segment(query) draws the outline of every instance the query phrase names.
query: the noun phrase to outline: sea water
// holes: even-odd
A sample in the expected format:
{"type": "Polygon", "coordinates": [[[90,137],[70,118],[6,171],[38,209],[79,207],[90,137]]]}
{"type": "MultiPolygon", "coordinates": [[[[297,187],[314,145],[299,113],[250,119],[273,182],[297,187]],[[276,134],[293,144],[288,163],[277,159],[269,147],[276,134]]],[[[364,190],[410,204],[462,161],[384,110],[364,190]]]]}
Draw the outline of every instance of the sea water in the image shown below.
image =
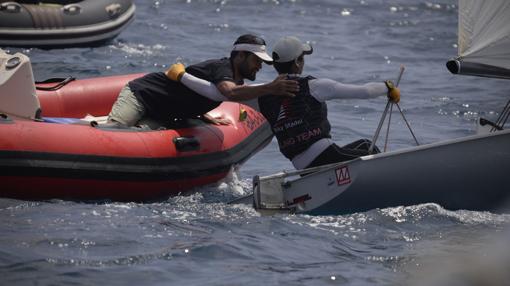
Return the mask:
{"type": "MultiPolygon", "coordinates": [[[[486,285],[491,281],[503,285],[509,281],[508,215],[485,212],[451,211],[432,203],[375,210],[339,216],[276,215],[263,217],[248,205],[230,205],[225,202],[251,192],[251,178],[255,175],[267,175],[293,166],[279,153],[275,140],[221,182],[155,203],[81,203],[57,200],[40,202],[0,199],[0,285],[477,285],[486,285]]],[[[189,65],[203,60],[228,56],[233,41],[241,34],[254,33],[265,38],[270,48],[281,36],[294,35],[314,45],[314,54],[305,57],[305,74],[356,84],[397,78],[400,64],[406,67],[401,83],[402,100],[400,104],[420,143],[429,143],[475,134],[475,119],[480,116],[494,120],[510,96],[508,81],[451,75],[444,64],[457,53],[457,1],[381,0],[240,0],[137,0],[136,20],[110,43],[97,47],[46,50],[2,47],[11,53],[20,52],[27,54],[31,59],[36,80],[70,76],[81,78],[143,72],[162,71],[177,60],[189,65]]],[[[366,100],[338,100],[328,102],[333,139],[341,145],[361,138],[372,138],[385,106],[385,98],[366,100]]],[[[394,150],[413,146],[414,142],[401,116],[394,112],[387,149],[394,150]]],[[[276,75],[271,66],[265,66],[257,75],[257,82],[271,81],[276,75]]],[[[385,145],[383,133],[377,145],[385,145]]]]}

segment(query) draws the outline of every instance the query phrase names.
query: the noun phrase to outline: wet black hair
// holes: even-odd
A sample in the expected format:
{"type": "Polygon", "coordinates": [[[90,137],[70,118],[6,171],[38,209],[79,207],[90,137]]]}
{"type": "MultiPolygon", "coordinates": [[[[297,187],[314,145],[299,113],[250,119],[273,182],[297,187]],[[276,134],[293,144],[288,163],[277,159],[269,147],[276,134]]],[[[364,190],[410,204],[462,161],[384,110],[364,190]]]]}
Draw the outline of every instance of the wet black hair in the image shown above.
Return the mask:
{"type": "Polygon", "coordinates": [[[262,45],[266,45],[266,44],[265,40],[260,37],[250,34],[246,34],[239,36],[235,42],[234,45],[239,44],[251,44],[262,45]]]}
{"type": "MultiPolygon", "coordinates": [[[[293,59],[292,61],[286,62],[280,63],[282,62],[273,62],[273,65],[276,70],[279,74],[286,74],[291,73],[292,66],[296,63],[295,62],[293,59]]],[[[276,53],[273,53],[273,59],[275,54],[276,53]]]]}

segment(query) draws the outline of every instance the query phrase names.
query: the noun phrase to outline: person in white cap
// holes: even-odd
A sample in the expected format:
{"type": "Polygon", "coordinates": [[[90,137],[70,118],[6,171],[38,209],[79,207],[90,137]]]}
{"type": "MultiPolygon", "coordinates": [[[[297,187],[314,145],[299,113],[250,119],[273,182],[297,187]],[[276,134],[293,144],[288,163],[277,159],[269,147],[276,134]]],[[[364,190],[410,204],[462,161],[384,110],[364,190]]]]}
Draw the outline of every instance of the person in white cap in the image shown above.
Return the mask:
{"type": "MultiPolygon", "coordinates": [[[[273,48],[273,65],[280,76],[284,75],[299,82],[299,91],[294,97],[282,97],[275,94],[258,97],[258,105],[249,104],[259,109],[269,122],[278,142],[281,153],[290,160],[296,169],[301,169],[349,160],[368,154],[371,143],[368,139],[362,139],[341,147],[334,143],[331,139],[330,131],[331,127],[327,117],[327,107],[325,101],[332,99],[367,99],[385,95],[393,102],[398,103],[400,99],[400,90],[394,86],[391,81],[379,82],[373,82],[362,85],[345,84],[329,79],[318,79],[311,76],[301,76],[304,66],[304,55],[313,54],[313,49],[309,44],[303,43],[296,37],[288,36],[280,39],[273,48]]],[[[169,69],[177,72],[171,78],[180,81],[202,95],[221,97],[221,93],[212,84],[177,69],[174,65],[169,69]]],[[[372,153],[379,153],[379,148],[375,147],[372,153]]]]}
{"type": "MultiPolygon", "coordinates": [[[[261,69],[263,62],[271,64],[273,59],[267,54],[265,41],[261,38],[250,34],[246,34],[239,37],[234,44],[229,58],[225,58],[205,61],[197,64],[188,66],[186,72],[199,78],[213,83],[222,96],[214,98],[208,98],[197,93],[180,83],[169,79],[171,71],[150,73],[129,82],[121,91],[108,116],[109,126],[144,126],[154,129],[163,127],[173,120],[197,117],[201,117],[216,124],[228,124],[228,122],[214,119],[208,116],[207,112],[217,107],[225,100],[238,101],[252,99],[267,94],[275,94],[281,96],[293,96],[298,90],[297,81],[289,80],[282,76],[277,77],[274,81],[263,85],[251,86],[244,84],[244,79],[255,80],[257,72],[261,69]]],[[[179,66],[184,72],[184,65],[179,66]]]]}
{"type": "MultiPolygon", "coordinates": [[[[259,109],[269,122],[278,141],[280,150],[293,164],[296,169],[301,169],[350,160],[361,156],[368,155],[371,142],[367,139],[362,139],[341,147],[332,141],[330,132],[331,126],[327,117],[327,107],[325,101],[332,99],[361,98],[372,98],[386,94],[391,101],[396,102],[400,101],[400,91],[390,81],[369,83],[362,85],[355,85],[345,84],[329,79],[318,79],[311,76],[301,76],[304,66],[304,56],[314,53],[310,44],[303,43],[296,37],[289,36],[282,38],[275,44],[272,55],[274,67],[279,74],[289,74],[289,78],[297,80],[300,86],[299,92],[292,98],[277,97],[273,95],[258,98],[259,109]]],[[[379,152],[376,146],[373,153],[379,152]]]]}

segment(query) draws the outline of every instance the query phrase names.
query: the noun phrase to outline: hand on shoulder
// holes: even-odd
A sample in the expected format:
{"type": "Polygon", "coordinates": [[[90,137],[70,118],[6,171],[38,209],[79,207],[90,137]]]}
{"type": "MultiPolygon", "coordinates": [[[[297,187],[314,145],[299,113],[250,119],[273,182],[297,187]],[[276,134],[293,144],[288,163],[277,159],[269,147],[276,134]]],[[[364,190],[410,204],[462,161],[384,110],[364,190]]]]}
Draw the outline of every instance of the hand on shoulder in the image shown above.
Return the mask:
{"type": "Polygon", "coordinates": [[[270,94],[284,96],[294,97],[297,92],[299,92],[299,84],[296,80],[292,80],[288,79],[286,74],[281,74],[276,77],[272,82],[268,84],[268,89],[269,87],[270,94]]]}

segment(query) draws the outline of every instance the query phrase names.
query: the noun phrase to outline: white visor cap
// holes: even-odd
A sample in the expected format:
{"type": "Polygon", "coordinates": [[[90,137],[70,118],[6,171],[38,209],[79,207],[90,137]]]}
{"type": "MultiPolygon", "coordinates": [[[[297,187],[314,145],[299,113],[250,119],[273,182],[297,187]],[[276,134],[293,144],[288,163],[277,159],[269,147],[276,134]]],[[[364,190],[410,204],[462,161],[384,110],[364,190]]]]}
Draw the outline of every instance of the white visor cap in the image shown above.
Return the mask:
{"type": "Polygon", "coordinates": [[[248,44],[242,43],[244,44],[235,44],[233,47],[233,51],[246,51],[250,52],[254,54],[267,63],[271,63],[273,60],[273,58],[267,54],[266,47],[265,45],[252,44],[248,44]]]}
{"type": "Polygon", "coordinates": [[[292,36],[288,36],[280,39],[275,45],[273,49],[273,57],[275,62],[283,63],[292,61],[296,59],[303,54],[312,54],[313,50],[312,46],[306,43],[302,43],[297,37],[292,36]]]}

